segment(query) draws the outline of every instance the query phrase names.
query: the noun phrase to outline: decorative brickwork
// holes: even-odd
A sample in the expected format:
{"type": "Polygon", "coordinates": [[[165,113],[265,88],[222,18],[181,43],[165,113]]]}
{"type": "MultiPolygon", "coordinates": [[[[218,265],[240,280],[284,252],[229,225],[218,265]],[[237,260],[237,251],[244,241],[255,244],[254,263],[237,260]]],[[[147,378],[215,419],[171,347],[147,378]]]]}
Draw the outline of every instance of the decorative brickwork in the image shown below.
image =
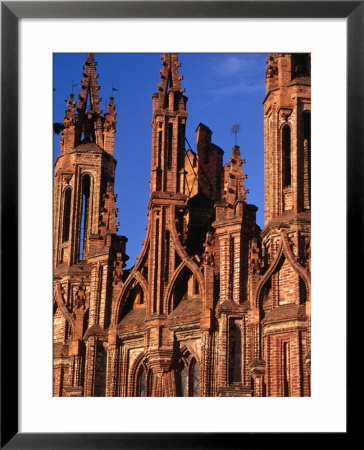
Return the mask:
{"type": "Polygon", "coordinates": [[[104,116],[99,106],[96,64],[93,54],[89,54],[85,63],[78,104],[72,94],[68,100],[61,142],[61,150],[55,164],[54,206],[54,396],[310,396],[310,148],[310,57],[306,54],[271,54],[267,60],[266,82],[267,92],[264,102],[265,169],[265,228],[261,231],[256,224],[256,206],[247,204],[243,160],[238,146],[233,147],[230,161],[223,166],[223,150],[212,143],[212,131],[204,124],[198,125],[196,152],[186,146],[185,132],[187,113],[177,54],[163,54],[158,92],[153,95],[151,178],[147,230],[143,248],[134,266],[125,270],[127,238],[117,235],[118,228],[114,189],[115,161],[113,157],[116,126],[115,104],[112,97],[104,116]]]}

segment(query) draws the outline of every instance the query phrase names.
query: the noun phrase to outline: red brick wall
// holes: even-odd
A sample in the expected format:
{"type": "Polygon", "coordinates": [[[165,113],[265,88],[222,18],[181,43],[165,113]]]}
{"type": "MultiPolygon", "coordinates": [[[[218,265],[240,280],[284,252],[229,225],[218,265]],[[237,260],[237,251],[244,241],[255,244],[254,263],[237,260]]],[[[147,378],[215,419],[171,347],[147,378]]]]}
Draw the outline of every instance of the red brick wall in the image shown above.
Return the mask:
{"type": "Polygon", "coordinates": [[[118,228],[114,189],[115,162],[112,157],[116,124],[114,103],[111,99],[104,118],[99,111],[95,63],[92,53],[87,58],[80,103],[76,113],[74,98],[68,102],[60,155],[56,161],[54,191],[54,278],[56,307],[54,318],[54,396],[134,396],[140,394],[138,375],[142,369],[146,376],[146,395],[173,396],[179,394],[176,381],[183,366],[188,368],[187,383],[191,387],[193,360],[199,366],[199,396],[310,396],[310,172],[309,167],[310,135],[304,115],[310,110],[310,76],[301,70],[300,61],[289,54],[270,55],[266,75],[267,96],[264,100],[265,228],[261,231],[255,224],[256,206],[247,204],[243,168],[244,160],[237,145],[233,148],[229,162],[222,167],[222,150],[211,142],[212,131],[201,123],[197,129],[197,148],[185,153],[184,133],[187,116],[177,54],[167,54],[162,57],[161,81],[153,97],[151,191],[148,207],[149,224],[142,251],[133,268],[124,272],[126,238],[117,235],[118,228]],[[79,261],[82,200],[82,178],[90,175],[89,218],[82,262],[79,261]],[[291,184],[285,187],[283,175],[282,127],[289,125],[291,132],[290,140],[291,184]],[[64,216],[64,191],[71,188],[70,229],[68,242],[62,239],[64,216]],[[93,118],[88,117],[82,109],[88,94],[92,98],[93,118]],[[191,245],[193,233],[199,234],[197,245],[191,245]],[[89,135],[91,142],[80,142],[89,135]],[[234,325],[238,331],[234,340],[234,325]]]}

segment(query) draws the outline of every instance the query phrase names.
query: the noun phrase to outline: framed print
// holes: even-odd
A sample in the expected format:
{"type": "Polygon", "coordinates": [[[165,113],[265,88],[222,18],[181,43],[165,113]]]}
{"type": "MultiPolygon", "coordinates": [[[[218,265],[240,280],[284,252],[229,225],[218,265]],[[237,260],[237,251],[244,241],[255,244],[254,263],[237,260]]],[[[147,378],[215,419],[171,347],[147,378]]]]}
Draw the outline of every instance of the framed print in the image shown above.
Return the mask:
{"type": "MultiPolygon", "coordinates": [[[[362,223],[363,63],[363,2],[181,2],[115,2],[2,2],[2,187],[1,419],[2,445],[6,448],[188,448],[247,448],[277,439],[308,441],[310,433],[337,433],[338,440],[348,437],[346,402],[346,302],[362,265],[353,262],[353,243],[360,239],[362,223]],[[196,151],[185,133],[187,98],[184,93],[184,66],[191,77],[226,77],[241,68],[244,53],[268,61],[258,65],[267,90],[259,98],[260,117],[253,120],[264,132],[265,143],[253,150],[265,154],[265,222],[261,232],[254,222],[255,207],[246,203],[246,179],[238,123],[231,129],[232,149],[224,148],[228,159],[223,166],[221,149],[211,142],[212,130],[202,123],[198,124],[196,151]],[[113,196],[115,109],[123,136],[133,132],[128,120],[141,121],[142,111],[126,107],[128,101],[149,95],[127,81],[131,76],[146,86],[149,60],[158,59],[160,83],[149,102],[153,106],[151,138],[152,154],[148,228],[142,251],[134,266],[126,266],[125,239],[117,239],[116,206],[124,204],[113,196]],[[103,79],[102,64],[109,65],[110,100],[97,94],[103,79]],[[71,74],[71,54],[85,63],[79,67],[80,91],[71,74]],[[59,80],[69,77],[71,96],[59,98],[59,80]],[[60,127],[56,138],[55,165],[51,155],[53,125],[60,127]],[[58,102],[66,105],[65,118],[56,116],[58,102]],[[124,55],[119,66],[112,55],[124,55]],[[312,267],[310,224],[312,204],[312,267]],[[52,331],[52,296],[55,321],[52,331]],[[311,124],[311,75],[312,79],[312,129],[311,124]],[[206,54],[210,65],[202,66],[206,54]]],[[[231,96],[230,106],[238,105],[238,96],[247,95],[236,79],[220,85],[220,95],[231,96]]],[[[211,111],[217,84],[209,90],[198,89],[211,111]]],[[[255,113],[247,100],[243,127],[255,113]]],[[[215,123],[226,128],[223,110],[219,111],[215,123]]],[[[125,160],[118,156],[120,170],[127,170],[125,160]]],[[[140,156],[150,171],[149,157],[140,156]]]]}

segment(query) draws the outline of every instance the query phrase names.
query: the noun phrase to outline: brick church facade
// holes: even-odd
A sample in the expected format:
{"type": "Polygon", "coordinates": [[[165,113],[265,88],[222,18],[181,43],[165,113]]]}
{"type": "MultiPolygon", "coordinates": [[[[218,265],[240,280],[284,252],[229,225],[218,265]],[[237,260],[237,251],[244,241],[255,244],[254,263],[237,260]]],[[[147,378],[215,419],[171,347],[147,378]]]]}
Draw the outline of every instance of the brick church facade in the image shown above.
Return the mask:
{"type": "Polygon", "coordinates": [[[212,131],[202,123],[197,127],[197,150],[185,149],[186,103],[177,54],[162,55],[159,90],[153,96],[151,178],[147,229],[142,251],[131,269],[126,269],[126,237],[118,235],[116,199],[114,191],[114,141],[116,121],[115,104],[111,97],[105,114],[100,110],[96,66],[93,54],[87,54],[78,102],[72,94],[67,102],[59,154],[55,164],[54,195],[54,381],[54,396],[310,396],[310,145],[310,56],[306,54],[270,54],[267,61],[264,115],[265,226],[262,231],[256,224],[257,206],[247,203],[243,159],[238,146],[233,146],[229,163],[223,165],[223,151],[211,141],[212,131]]]}

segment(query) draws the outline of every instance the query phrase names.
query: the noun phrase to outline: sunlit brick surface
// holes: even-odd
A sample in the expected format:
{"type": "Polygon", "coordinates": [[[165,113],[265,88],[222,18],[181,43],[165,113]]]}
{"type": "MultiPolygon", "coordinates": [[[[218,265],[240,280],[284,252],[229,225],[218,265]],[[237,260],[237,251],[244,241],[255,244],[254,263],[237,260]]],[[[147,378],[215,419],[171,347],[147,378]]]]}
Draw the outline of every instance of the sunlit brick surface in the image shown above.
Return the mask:
{"type": "Polygon", "coordinates": [[[310,396],[310,157],[311,147],[310,124],[310,54],[271,54],[267,60],[266,95],[264,101],[265,169],[265,227],[262,231],[256,224],[256,206],[247,203],[243,165],[245,161],[238,146],[233,147],[229,162],[223,166],[223,151],[212,142],[212,130],[202,123],[198,127],[196,152],[185,146],[185,128],[188,115],[177,54],[164,54],[161,59],[160,83],[153,97],[151,174],[147,232],[142,251],[132,269],[125,269],[127,238],[119,236],[114,189],[115,163],[114,157],[115,105],[111,97],[106,114],[100,112],[96,68],[93,54],[89,54],[85,62],[78,104],[73,96],[68,100],[60,151],[55,167],[54,194],[54,396],[310,396]]]}

